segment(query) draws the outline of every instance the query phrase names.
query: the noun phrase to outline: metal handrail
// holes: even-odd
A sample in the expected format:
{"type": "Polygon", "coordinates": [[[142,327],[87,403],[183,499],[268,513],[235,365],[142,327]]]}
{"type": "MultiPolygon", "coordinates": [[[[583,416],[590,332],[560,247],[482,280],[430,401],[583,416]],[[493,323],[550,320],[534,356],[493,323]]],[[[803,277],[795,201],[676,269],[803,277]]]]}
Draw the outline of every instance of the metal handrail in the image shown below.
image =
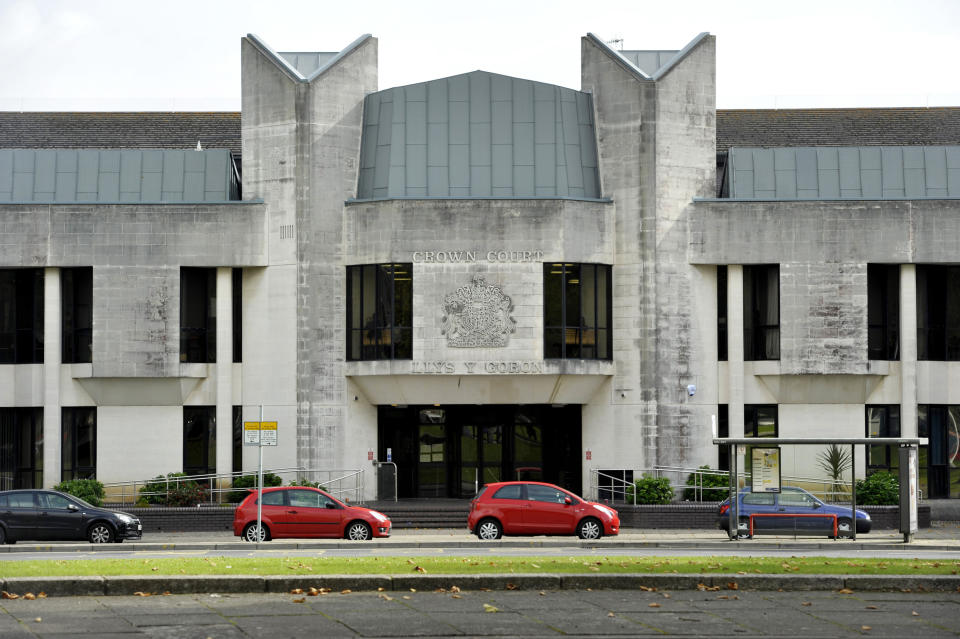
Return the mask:
{"type": "MultiPolygon", "coordinates": [[[[145,480],[135,480],[103,483],[109,500],[119,497],[121,505],[126,505],[129,499],[133,504],[141,497],[156,495],[168,496],[172,486],[188,482],[195,482],[204,486],[204,490],[210,495],[212,503],[222,504],[224,494],[244,489],[232,488],[234,478],[255,474],[257,471],[238,471],[229,473],[186,475],[172,477],[160,476],[145,480]],[[145,485],[164,482],[164,491],[143,491],[145,485]]],[[[285,468],[264,469],[264,473],[271,473],[279,476],[294,475],[290,483],[299,483],[306,480],[323,485],[326,491],[344,501],[355,501],[363,504],[364,484],[364,471],[360,469],[333,470],[319,469],[306,469],[302,467],[287,467],[285,468]]]]}

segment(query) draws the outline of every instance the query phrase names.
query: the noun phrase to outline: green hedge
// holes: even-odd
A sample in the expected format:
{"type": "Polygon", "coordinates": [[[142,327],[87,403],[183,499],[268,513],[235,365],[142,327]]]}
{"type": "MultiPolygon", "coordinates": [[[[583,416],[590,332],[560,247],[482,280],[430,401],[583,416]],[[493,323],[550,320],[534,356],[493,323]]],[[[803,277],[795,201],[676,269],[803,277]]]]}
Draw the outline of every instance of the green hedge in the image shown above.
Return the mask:
{"type": "Polygon", "coordinates": [[[874,472],[863,480],[858,480],[856,484],[856,497],[858,505],[897,505],[899,501],[899,477],[891,472],[874,472]]]}
{"type": "Polygon", "coordinates": [[[655,478],[649,475],[645,475],[640,479],[635,480],[633,484],[627,487],[626,494],[626,504],[667,504],[673,501],[673,490],[668,477],[655,478]],[[634,501],[634,493],[637,497],[634,501]]]}
{"type": "Polygon", "coordinates": [[[67,480],[55,485],[52,489],[75,496],[85,501],[94,506],[102,507],[105,496],[104,484],[96,479],[76,479],[74,480],[67,480]]]}
{"type": "MultiPolygon", "coordinates": [[[[231,503],[239,503],[246,497],[250,489],[255,489],[257,486],[257,474],[235,477],[231,485],[234,490],[225,493],[225,500],[231,503]]],[[[282,480],[279,476],[273,473],[263,473],[263,483],[264,487],[282,486],[282,480]]]]}
{"type": "MultiPolygon", "coordinates": [[[[697,482],[697,473],[691,473],[688,477],[686,484],[690,488],[684,488],[683,499],[687,501],[721,501],[729,497],[729,474],[725,472],[721,474],[717,471],[700,473],[700,485],[702,489],[698,495],[697,482]]],[[[711,471],[709,464],[698,467],[702,471],[711,471]]]]}
{"type": "Polygon", "coordinates": [[[140,495],[137,505],[195,506],[206,500],[206,490],[194,480],[182,479],[187,476],[181,472],[169,473],[165,476],[159,475],[139,489],[140,495]]]}

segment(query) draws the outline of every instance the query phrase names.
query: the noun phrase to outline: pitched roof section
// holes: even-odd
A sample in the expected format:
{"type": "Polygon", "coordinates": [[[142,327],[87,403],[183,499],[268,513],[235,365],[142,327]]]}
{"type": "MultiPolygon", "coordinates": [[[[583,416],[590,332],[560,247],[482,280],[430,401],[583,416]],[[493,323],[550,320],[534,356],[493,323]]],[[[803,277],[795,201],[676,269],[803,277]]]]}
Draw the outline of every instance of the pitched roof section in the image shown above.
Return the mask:
{"type": "Polygon", "coordinates": [[[669,62],[680,50],[667,50],[663,51],[647,50],[622,50],[617,52],[629,61],[648,76],[652,76],[669,62]]]}
{"type": "Polygon", "coordinates": [[[170,150],[134,150],[64,149],[60,150],[0,149],[0,203],[68,203],[85,202],[115,203],[138,202],[220,202],[239,199],[237,180],[229,152],[225,150],[190,151],[170,150]]]}
{"type": "Polygon", "coordinates": [[[960,145],[960,107],[934,107],[930,108],[865,108],[819,109],[743,110],[717,110],[717,152],[723,152],[732,147],[839,146],[960,145]]]}
{"type": "Polygon", "coordinates": [[[376,92],[365,98],[358,199],[450,197],[477,198],[600,198],[591,95],[570,89],[481,71],[376,92]]]}
{"type": "Polygon", "coordinates": [[[195,149],[199,141],[204,149],[228,149],[238,158],[241,151],[240,112],[0,112],[0,148],[40,149],[87,148],[112,149],[195,149]]]}
{"type": "Polygon", "coordinates": [[[727,183],[724,190],[734,199],[802,200],[849,199],[891,199],[960,198],[960,146],[861,146],[844,147],[733,148],[729,150],[729,168],[726,174],[727,183]]]}
{"type": "Polygon", "coordinates": [[[338,52],[277,52],[277,54],[287,61],[304,77],[308,77],[338,55],[338,52]]]}

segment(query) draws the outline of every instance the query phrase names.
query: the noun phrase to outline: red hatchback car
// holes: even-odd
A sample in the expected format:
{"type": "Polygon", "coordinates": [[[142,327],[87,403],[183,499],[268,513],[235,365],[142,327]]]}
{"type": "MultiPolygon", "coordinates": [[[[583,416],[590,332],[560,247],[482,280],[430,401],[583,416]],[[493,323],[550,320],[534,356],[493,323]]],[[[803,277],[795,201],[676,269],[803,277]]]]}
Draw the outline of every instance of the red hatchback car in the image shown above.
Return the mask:
{"type": "Polygon", "coordinates": [[[472,502],[468,520],[468,529],[482,540],[498,539],[503,535],[576,535],[583,539],[597,539],[605,535],[617,535],[620,527],[618,511],[608,506],[584,500],[578,496],[555,485],[541,482],[500,482],[486,485],[472,502]]]}
{"type": "Polygon", "coordinates": [[[258,536],[257,525],[257,491],[253,491],[240,503],[235,512],[233,527],[235,535],[247,541],[268,541],[274,538],[294,538],[317,537],[345,538],[353,540],[368,540],[374,537],[390,537],[391,520],[380,512],[363,507],[347,505],[318,488],[295,486],[264,488],[261,515],[263,530],[258,536]]]}

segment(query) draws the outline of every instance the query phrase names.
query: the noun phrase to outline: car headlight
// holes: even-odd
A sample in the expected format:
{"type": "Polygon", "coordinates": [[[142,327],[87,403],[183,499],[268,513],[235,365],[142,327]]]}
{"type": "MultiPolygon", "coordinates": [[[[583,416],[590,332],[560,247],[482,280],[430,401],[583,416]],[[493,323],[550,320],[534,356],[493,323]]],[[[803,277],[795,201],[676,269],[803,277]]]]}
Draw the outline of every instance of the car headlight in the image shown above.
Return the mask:
{"type": "Polygon", "coordinates": [[[600,505],[594,505],[595,508],[600,511],[607,515],[608,517],[613,518],[615,515],[615,511],[607,507],[600,505]]]}
{"type": "Polygon", "coordinates": [[[381,522],[385,522],[389,520],[386,516],[376,511],[370,511],[371,515],[379,521],[381,522]]]}
{"type": "Polygon", "coordinates": [[[117,518],[121,521],[126,524],[131,524],[134,522],[134,518],[126,514],[120,513],[114,513],[117,518]]]}

